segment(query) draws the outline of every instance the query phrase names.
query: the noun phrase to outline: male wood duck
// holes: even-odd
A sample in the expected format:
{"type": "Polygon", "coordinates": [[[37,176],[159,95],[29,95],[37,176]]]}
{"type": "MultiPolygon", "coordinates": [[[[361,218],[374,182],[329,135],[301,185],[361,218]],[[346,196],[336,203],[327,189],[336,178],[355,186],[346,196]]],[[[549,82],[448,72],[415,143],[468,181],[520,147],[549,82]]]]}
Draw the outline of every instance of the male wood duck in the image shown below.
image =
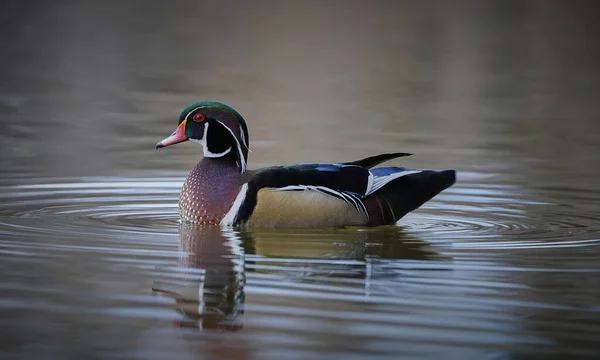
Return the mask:
{"type": "Polygon", "coordinates": [[[185,221],[226,226],[277,227],[318,227],[373,226],[393,224],[406,214],[415,209],[455,182],[455,170],[436,171],[411,169],[402,167],[374,167],[385,161],[412,154],[399,152],[378,155],[355,161],[326,164],[304,164],[271,167],[254,170],[247,170],[249,139],[247,126],[242,116],[232,108],[219,102],[204,101],[189,105],[181,113],[177,129],[168,137],[156,144],[157,149],[189,140],[200,143],[203,147],[204,156],[190,172],[182,188],[179,203],[180,216],[185,221]]]}

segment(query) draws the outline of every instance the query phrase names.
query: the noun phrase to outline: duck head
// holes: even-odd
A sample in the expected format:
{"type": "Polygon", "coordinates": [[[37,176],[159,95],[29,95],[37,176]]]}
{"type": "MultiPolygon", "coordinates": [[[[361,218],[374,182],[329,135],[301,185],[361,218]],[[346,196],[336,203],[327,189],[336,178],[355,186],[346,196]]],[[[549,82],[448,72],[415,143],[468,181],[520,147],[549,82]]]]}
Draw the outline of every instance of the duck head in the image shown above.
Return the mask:
{"type": "Polygon", "coordinates": [[[168,137],[156,144],[157,149],[190,140],[202,144],[204,157],[211,158],[236,159],[237,163],[241,173],[245,172],[249,148],[248,144],[249,138],[246,124],[242,116],[232,108],[222,103],[210,101],[205,101],[192,104],[183,109],[179,118],[179,124],[175,131],[168,137]]]}

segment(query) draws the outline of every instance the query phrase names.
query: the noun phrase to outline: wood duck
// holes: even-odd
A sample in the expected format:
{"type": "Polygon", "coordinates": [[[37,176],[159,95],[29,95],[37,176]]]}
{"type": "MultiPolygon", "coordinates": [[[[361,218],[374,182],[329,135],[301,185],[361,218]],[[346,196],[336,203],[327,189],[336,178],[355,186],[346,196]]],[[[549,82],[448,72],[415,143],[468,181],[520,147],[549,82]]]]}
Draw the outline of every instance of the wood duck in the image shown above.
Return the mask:
{"type": "Polygon", "coordinates": [[[189,222],[227,226],[272,227],[319,227],[374,226],[394,224],[407,213],[417,208],[455,182],[455,170],[436,171],[411,169],[403,167],[374,167],[381,163],[395,158],[412,155],[400,152],[382,154],[354,161],[325,164],[304,164],[271,167],[254,170],[247,170],[249,143],[247,124],[236,110],[220,102],[204,101],[188,105],[181,113],[177,130],[156,145],[157,149],[190,140],[202,144],[204,156],[190,172],[182,188],[179,201],[179,212],[182,219],[189,222]]]}

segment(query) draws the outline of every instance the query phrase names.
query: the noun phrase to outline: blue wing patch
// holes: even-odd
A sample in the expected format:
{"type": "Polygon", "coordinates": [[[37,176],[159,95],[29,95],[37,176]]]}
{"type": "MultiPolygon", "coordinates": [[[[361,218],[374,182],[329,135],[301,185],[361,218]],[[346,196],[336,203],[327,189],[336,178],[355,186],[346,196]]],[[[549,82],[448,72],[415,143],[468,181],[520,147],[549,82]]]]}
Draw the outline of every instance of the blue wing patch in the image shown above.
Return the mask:
{"type": "Polygon", "coordinates": [[[318,171],[331,172],[336,172],[340,171],[340,167],[332,164],[320,164],[314,169],[318,171]]]}
{"type": "Polygon", "coordinates": [[[370,169],[370,172],[376,177],[388,176],[392,174],[398,173],[404,171],[416,170],[416,169],[401,167],[382,167],[378,168],[370,169]]]}

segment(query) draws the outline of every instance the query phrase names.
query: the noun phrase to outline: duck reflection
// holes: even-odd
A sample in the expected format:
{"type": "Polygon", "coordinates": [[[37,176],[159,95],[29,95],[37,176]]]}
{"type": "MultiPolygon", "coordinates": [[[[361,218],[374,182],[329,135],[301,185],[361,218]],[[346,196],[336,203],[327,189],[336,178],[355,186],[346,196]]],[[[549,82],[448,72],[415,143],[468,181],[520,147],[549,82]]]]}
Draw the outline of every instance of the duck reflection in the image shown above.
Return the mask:
{"type": "Polygon", "coordinates": [[[246,252],[269,257],[312,258],[337,258],[363,260],[368,257],[377,257],[383,259],[401,259],[428,260],[441,257],[429,244],[404,231],[395,225],[373,228],[346,228],[317,230],[313,229],[263,229],[240,233],[246,252]]]}
{"type": "Polygon", "coordinates": [[[260,230],[240,234],[247,254],[257,255],[246,259],[247,264],[258,272],[284,272],[288,269],[304,277],[323,275],[331,277],[363,278],[367,280],[391,273],[389,263],[397,264],[396,260],[443,260],[444,258],[427,243],[395,226],[373,228],[349,228],[314,230],[310,229],[260,230]],[[301,267],[304,271],[300,272],[296,271],[301,267]]]}
{"type": "MultiPolygon", "coordinates": [[[[177,275],[184,280],[178,284],[155,283],[154,290],[161,294],[173,297],[176,302],[176,309],[189,320],[177,322],[178,326],[237,331],[243,328],[242,317],[244,313],[246,273],[276,273],[291,281],[311,281],[318,277],[327,279],[338,277],[364,279],[366,296],[369,292],[369,284],[371,279],[383,276],[394,276],[397,269],[388,263],[398,260],[430,260],[442,258],[431,246],[396,227],[327,229],[322,230],[306,229],[292,229],[239,231],[230,229],[226,230],[217,227],[182,224],[179,231],[181,249],[184,253],[181,259],[181,272],[177,275]]],[[[332,280],[329,286],[336,286],[332,280]]]]}
{"type": "Polygon", "coordinates": [[[224,231],[217,227],[211,226],[198,226],[191,224],[181,224],[179,229],[180,245],[183,254],[180,261],[181,272],[179,276],[184,280],[178,284],[168,283],[155,283],[154,290],[160,294],[173,297],[176,302],[176,310],[187,317],[188,321],[179,321],[175,325],[185,327],[193,327],[234,331],[242,329],[241,315],[243,314],[245,274],[244,269],[244,255],[239,236],[232,231],[224,231]]]}

